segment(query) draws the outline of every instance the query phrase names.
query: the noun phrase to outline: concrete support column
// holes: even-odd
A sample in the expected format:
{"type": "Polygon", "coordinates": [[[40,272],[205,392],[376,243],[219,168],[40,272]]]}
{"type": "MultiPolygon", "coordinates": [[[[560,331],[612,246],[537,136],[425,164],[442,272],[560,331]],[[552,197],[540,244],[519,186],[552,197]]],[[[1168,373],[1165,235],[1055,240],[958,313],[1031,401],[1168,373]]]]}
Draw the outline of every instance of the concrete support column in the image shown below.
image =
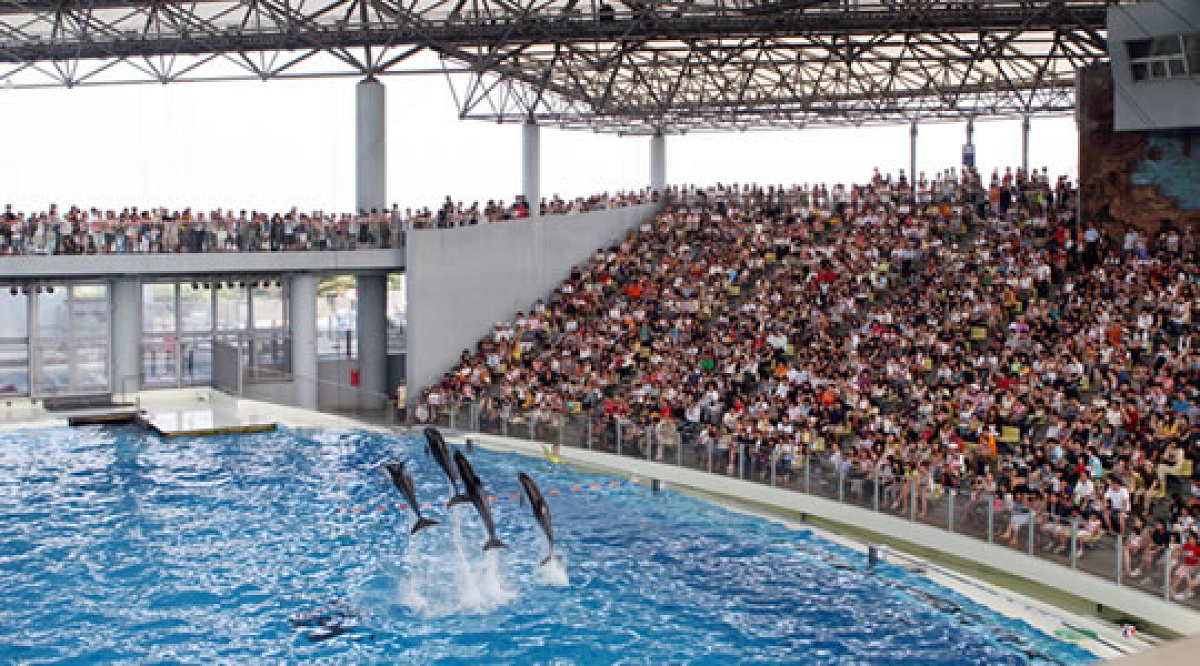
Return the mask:
{"type": "Polygon", "coordinates": [[[1028,178],[1029,170],[1029,156],[1030,146],[1029,142],[1030,138],[1031,123],[1029,115],[1024,115],[1022,121],[1021,159],[1022,169],[1028,178]]]}
{"type": "Polygon", "coordinates": [[[531,218],[540,216],[540,204],[541,200],[540,185],[540,128],[536,123],[529,121],[522,126],[522,193],[529,205],[531,218]]]}
{"type": "Polygon", "coordinates": [[[912,121],[910,125],[910,143],[909,178],[910,186],[915,186],[917,179],[917,157],[918,135],[918,125],[917,121],[912,121]]]}
{"type": "Polygon", "coordinates": [[[368,77],[356,85],[356,209],[360,211],[383,210],[386,206],[386,134],[385,89],[382,83],[373,77],[368,77]]]}
{"type": "Polygon", "coordinates": [[[366,393],[360,403],[366,406],[377,407],[384,399],[373,394],[387,395],[389,389],[386,385],[387,365],[387,275],[360,275],[356,277],[357,285],[357,327],[359,386],[366,393]]]}
{"type": "Polygon", "coordinates": [[[140,279],[135,277],[122,277],[111,282],[110,291],[112,314],[111,349],[112,359],[112,390],[116,393],[134,392],[141,388],[142,300],[140,279]]]}
{"type": "Polygon", "coordinates": [[[318,351],[317,344],[317,290],[318,280],[316,275],[300,274],[290,277],[288,284],[288,307],[292,339],[291,357],[291,371],[294,376],[296,406],[312,410],[318,409],[319,381],[318,351]]]}
{"type": "Polygon", "coordinates": [[[661,132],[657,132],[650,137],[650,187],[652,191],[663,192],[666,187],[666,150],[665,137],[661,132]]]}

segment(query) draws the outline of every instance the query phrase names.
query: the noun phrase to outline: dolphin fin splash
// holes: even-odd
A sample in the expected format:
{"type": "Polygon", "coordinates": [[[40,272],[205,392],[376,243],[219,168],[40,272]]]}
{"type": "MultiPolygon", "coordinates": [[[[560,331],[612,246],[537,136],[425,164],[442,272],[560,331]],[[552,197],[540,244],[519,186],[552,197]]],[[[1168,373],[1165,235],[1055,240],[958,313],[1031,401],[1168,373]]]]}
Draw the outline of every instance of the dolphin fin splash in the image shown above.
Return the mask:
{"type": "Polygon", "coordinates": [[[471,499],[465,495],[461,494],[456,494],[448,501],[446,507],[452,507],[461,504],[471,504],[471,499]]]}
{"type": "Polygon", "coordinates": [[[484,546],[482,550],[486,551],[497,548],[508,548],[507,544],[506,544],[497,538],[490,538],[484,546]]]}
{"type": "Polygon", "coordinates": [[[438,521],[424,517],[420,517],[414,525],[409,534],[414,534],[422,529],[439,524],[438,521]]]}

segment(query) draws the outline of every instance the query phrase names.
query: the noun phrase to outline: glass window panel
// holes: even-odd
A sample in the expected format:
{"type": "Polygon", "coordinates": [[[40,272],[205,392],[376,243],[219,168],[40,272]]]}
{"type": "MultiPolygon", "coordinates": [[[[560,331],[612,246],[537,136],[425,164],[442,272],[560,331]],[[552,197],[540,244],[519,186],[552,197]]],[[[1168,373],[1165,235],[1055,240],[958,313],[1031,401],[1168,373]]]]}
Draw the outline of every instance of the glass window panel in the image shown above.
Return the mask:
{"type": "Polygon", "coordinates": [[[212,378],[212,338],[184,338],[180,345],[180,363],[182,380],[185,385],[210,383],[212,378]]]}
{"type": "Polygon", "coordinates": [[[260,286],[252,289],[254,326],[255,331],[283,331],[287,329],[282,287],[272,286],[260,286]]]}
{"type": "Polygon", "coordinates": [[[37,336],[44,338],[65,338],[70,336],[71,330],[71,321],[68,303],[69,299],[67,289],[57,288],[53,292],[45,291],[36,295],[37,301],[37,336]]]}
{"type": "Polygon", "coordinates": [[[28,346],[22,343],[11,343],[9,344],[0,344],[0,395],[8,395],[27,394],[29,390],[29,379],[28,346]]]}
{"type": "Polygon", "coordinates": [[[225,287],[217,290],[217,315],[216,320],[218,329],[228,331],[245,331],[248,327],[248,313],[249,307],[248,288],[227,283],[225,287]]]}
{"type": "Polygon", "coordinates": [[[318,352],[319,356],[350,357],[356,355],[356,317],[357,295],[354,276],[337,276],[323,279],[318,285],[317,315],[318,339],[318,352]]]}
{"type": "Polygon", "coordinates": [[[161,333],[174,334],[176,330],[176,284],[144,284],[142,297],[143,333],[161,333]]]}
{"type": "Polygon", "coordinates": [[[406,313],[406,284],[404,274],[390,274],[388,278],[387,311],[388,321],[388,353],[392,354],[403,352],[406,347],[405,333],[406,313]]]}
{"type": "Polygon", "coordinates": [[[1166,64],[1162,61],[1153,61],[1150,63],[1151,67],[1151,74],[1152,78],[1166,78],[1166,64]]]}
{"type": "Polygon", "coordinates": [[[1185,49],[1188,69],[1192,75],[1200,75],[1200,35],[1190,35],[1185,38],[1185,49]]]}
{"type": "Polygon", "coordinates": [[[94,284],[92,285],[77,285],[72,288],[72,294],[75,299],[84,300],[107,300],[107,286],[100,284],[94,284]]]}
{"type": "Polygon", "coordinates": [[[148,338],[144,340],[142,347],[142,380],[145,385],[152,386],[175,386],[178,382],[176,355],[176,338],[168,336],[159,338],[148,338]]]}
{"type": "Polygon", "coordinates": [[[211,289],[200,286],[194,287],[189,283],[185,283],[180,286],[180,322],[184,332],[200,332],[211,333],[213,326],[213,293],[211,289]]]}
{"type": "Polygon", "coordinates": [[[6,292],[0,292],[0,338],[28,338],[27,320],[28,316],[28,296],[20,293],[14,296],[6,292]]]}
{"type": "Polygon", "coordinates": [[[72,302],[72,324],[73,328],[72,335],[76,337],[107,337],[109,322],[109,307],[107,299],[83,299],[75,298],[72,302]]]}
{"type": "Polygon", "coordinates": [[[1177,59],[1171,59],[1169,62],[1169,69],[1171,76],[1176,77],[1186,76],[1186,72],[1183,60],[1177,59]]]}
{"type": "Polygon", "coordinates": [[[1151,55],[1172,55],[1182,53],[1181,40],[1180,36],[1171,36],[1169,37],[1160,37],[1152,40],[1151,51],[1151,55]]]}
{"type": "Polygon", "coordinates": [[[1131,59],[1137,59],[1146,57],[1150,54],[1151,40],[1132,40],[1125,43],[1128,54],[1131,59]]]}
{"type": "Polygon", "coordinates": [[[106,391],[109,386],[108,359],[108,347],[107,342],[92,342],[94,343],[76,344],[73,348],[75,371],[73,390],[82,392],[93,391],[106,391]]]}
{"type": "Polygon", "coordinates": [[[70,368],[71,356],[69,343],[56,342],[44,344],[40,347],[39,354],[37,372],[39,391],[43,394],[53,394],[69,392],[71,383],[70,368]]]}
{"type": "Polygon", "coordinates": [[[1132,76],[1134,81],[1142,81],[1146,79],[1148,75],[1148,65],[1145,63],[1136,63],[1132,65],[1132,76]]]}

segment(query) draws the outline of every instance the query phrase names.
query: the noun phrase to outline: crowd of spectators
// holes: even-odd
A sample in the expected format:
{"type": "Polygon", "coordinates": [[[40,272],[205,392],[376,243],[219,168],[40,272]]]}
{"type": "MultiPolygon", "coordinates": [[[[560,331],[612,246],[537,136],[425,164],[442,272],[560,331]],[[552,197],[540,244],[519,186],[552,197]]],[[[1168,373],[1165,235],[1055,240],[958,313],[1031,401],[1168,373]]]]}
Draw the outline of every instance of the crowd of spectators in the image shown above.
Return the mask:
{"type": "Polygon", "coordinates": [[[577,267],[548,300],[502,323],[421,399],[421,415],[468,403],[486,420],[522,415],[551,424],[584,414],[601,441],[619,427],[629,441],[648,436],[657,456],[681,446],[725,472],[791,477],[805,461],[881,487],[885,508],[921,516],[951,493],[967,499],[963,521],[986,506],[999,512],[998,535],[1012,543],[1033,528],[1039,549],[1086,552],[1103,534],[1122,533],[1126,576],[1147,581],[1161,573],[1161,555],[1171,543],[1180,544],[1171,593],[1190,597],[1197,583],[1200,482],[1193,481],[1200,415],[1193,321],[1198,286],[1196,230],[1165,227],[1153,234],[1099,228],[1076,217],[1076,192],[1070,180],[1012,169],[989,175],[954,169],[915,182],[878,173],[864,185],[779,187],[727,186],[669,191],[663,213],[577,267]]]}
{"type": "MultiPolygon", "coordinates": [[[[400,247],[406,230],[469,226],[527,218],[531,208],[522,196],[511,205],[493,201],[468,206],[447,199],[437,210],[395,208],[358,214],[303,213],[294,208],[285,214],[217,209],[207,213],[186,208],[182,210],[125,208],[121,211],[77,208],[62,210],[52,204],[47,211],[34,213],[16,212],[8,204],[0,218],[0,254],[75,254],[328,250],[400,247]]],[[[654,195],[646,192],[603,194],[569,200],[554,197],[541,201],[541,215],[564,215],[623,207],[651,201],[654,195]]]]}

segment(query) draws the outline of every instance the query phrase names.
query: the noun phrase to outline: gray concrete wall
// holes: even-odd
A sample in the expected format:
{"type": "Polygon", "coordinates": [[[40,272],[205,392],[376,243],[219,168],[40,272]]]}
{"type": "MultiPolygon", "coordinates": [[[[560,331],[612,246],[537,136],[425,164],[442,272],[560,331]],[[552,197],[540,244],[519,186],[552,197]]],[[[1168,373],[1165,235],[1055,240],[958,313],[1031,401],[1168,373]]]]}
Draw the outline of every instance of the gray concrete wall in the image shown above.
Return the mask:
{"type": "Polygon", "coordinates": [[[244,382],[243,387],[243,397],[250,399],[276,404],[289,405],[294,405],[296,400],[296,387],[292,381],[286,382],[269,382],[265,383],[253,382],[244,382]]]}
{"type": "Polygon", "coordinates": [[[1200,22],[1200,3],[1195,0],[1160,0],[1156,2],[1117,5],[1110,8],[1108,14],[1108,41],[1114,84],[1114,127],[1117,131],[1166,129],[1200,127],[1200,93],[1196,87],[1200,82],[1200,72],[1191,71],[1191,76],[1166,80],[1133,81],[1125,42],[1134,40],[1196,33],[1200,22]]]}
{"type": "Polygon", "coordinates": [[[509,319],[549,294],[570,273],[570,269],[590,257],[597,249],[606,247],[656,212],[658,204],[645,205],[569,216],[558,216],[444,230],[418,230],[409,232],[407,247],[407,375],[409,400],[416,400],[421,390],[434,383],[453,366],[464,349],[471,349],[497,322],[509,319]]]}
{"type": "Polygon", "coordinates": [[[318,361],[318,375],[320,382],[318,389],[318,404],[320,409],[352,409],[358,407],[358,392],[349,386],[351,371],[360,367],[357,359],[333,359],[318,361]]]}

